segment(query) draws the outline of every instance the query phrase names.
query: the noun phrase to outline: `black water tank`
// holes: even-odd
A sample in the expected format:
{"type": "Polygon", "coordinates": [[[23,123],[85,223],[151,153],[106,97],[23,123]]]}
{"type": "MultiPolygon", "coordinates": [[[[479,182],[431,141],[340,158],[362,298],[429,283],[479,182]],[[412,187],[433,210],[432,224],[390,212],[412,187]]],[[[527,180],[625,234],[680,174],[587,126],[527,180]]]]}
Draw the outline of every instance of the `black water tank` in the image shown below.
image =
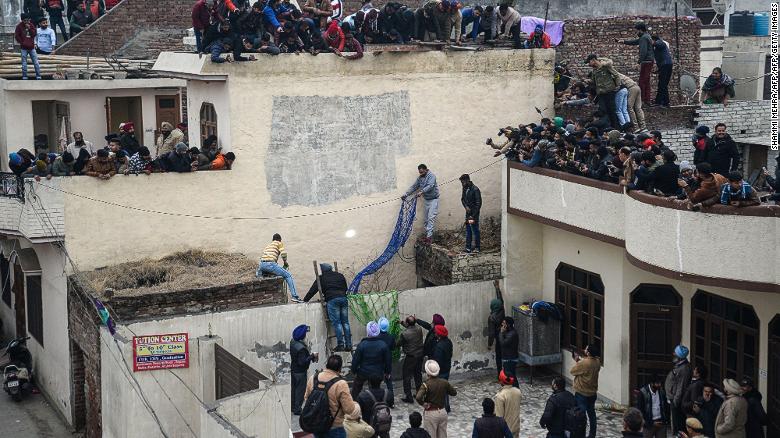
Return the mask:
{"type": "Polygon", "coordinates": [[[753,34],[754,18],[754,14],[746,11],[742,11],[730,15],[729,24],[729,36],[749,36],[753,34]]]}

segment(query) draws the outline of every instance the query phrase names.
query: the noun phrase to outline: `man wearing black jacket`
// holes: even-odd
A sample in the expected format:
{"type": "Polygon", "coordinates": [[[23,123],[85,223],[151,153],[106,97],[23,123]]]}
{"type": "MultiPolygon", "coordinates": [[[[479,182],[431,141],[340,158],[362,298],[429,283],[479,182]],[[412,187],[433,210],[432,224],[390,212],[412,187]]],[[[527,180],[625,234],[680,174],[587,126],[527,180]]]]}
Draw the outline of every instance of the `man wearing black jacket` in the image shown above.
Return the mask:
{"type": "Polygon", "coordinates": [[[675,163],[676,155],[672,150],[667,149],[663,153],[664,164],[656,168],[653,173],[653,188],[667,196],[676,196],[681,190],[678,185],[678,180],[680,177],[679,165],[675,163]]]}
{"type": "Polygon", "coordinates": [[[519,359],[519,338],[514,326],[514,319],[511,317],[505,317],[502,322],[498,340],[501,346],[503,370],[506,376],[514,378],[514,387],[519,387],[516,371],[519,359]]]}
{"type": "Polygon", "coordinates": [[[480,189],[471,181],[468,174],[464,174],[459,179],[463,186],[461,201],[465,209],[466,231],[466,243],[465,252],[469,253],[472,252],[472,235],[474,242],[473,252],[480,253],[480,241],[479,218],[482,202],[480,189]]]}
{"type": "Polygon", "coordinates": [[[636,400],[636,407],[642,413],[644,420],[644,438],[665,438],[669,421],[668,403],[665,392],[662,386],[661,378],[657,376],[653,376],[648,385],[641,388],[636,400]]]}
{"type": "Polygon", "coordinates": [[[768,424],[768,419],[767,414],[764,410],[762,404],[762,395],[754,385],[753,379],[746,377],[741,380],[740,386],[744,392],[743,397],[748,401],[748,406],[747,421],[745,425],[746,437],[753,438],[765,438],[764,426],[768,424]]]}
{"type": "Polygon", "coordinates": [[[293,331],[290,343],[290,355],[291,363],[290,367],[291,373],[291,408],[293,415],[300,415],[304,399],[304,395],[307,383],[307,372],[311,363],[317,361],[319,355],[310,353],[304,341],[306,333],[310,330],[308,325],[299,325],[293,331]]]}
{"type": "Polygon", "coordinates": [[[715,127],[715,135],[708,139],[706,146],[703,159],[707,162],[711,164],[713,172],[723,175],[728,175],[730,171],[734,171],[738,168],[741,158],[735,142],[726,131],[726,125],[723,123],[718,123],[715,127]]]}
{"type": "MultiPolygon", "coordinates": [[[[438,363],[440,370],[437,376],[442,379],[449,380],[449,377],[452,363],[453,345],[452,341],[448,337],[448,329],[443,325],[436,325],[434,328],[436,342],[433,347],[431,358],[438,363]]],[[[445,395],[445,409],[448,414],[450,411],[449,396],[445,395]]]]}
{"type": "MultiPolygon", "coordinates": [[[[329,264],[322,263],[320,266],[322,273],[319,278],[319,285],[322,289],[322,297],[326,303],[328,318],[333,325],[337,340],[337,345],[334,351],[352,351],[352,346],[351,331],[349,321],[349,307],[346,295],[347,287],[347,282],[345,277],[341,273],[333,271],[333,267],[329,264]]],[[[319,291],[318,282],[316,279],[303,299],[306,303],[319,291]]]]}
{"type": "Polygon", "coordinates": [[[563,438],[565,435],[565,419],[566,411],[576,406],[576,402],[574,397],[570,392],[565,389],[566,383],[565,379],[559,376],[553,379],[552,386],[553,393],[547,400],[543,414],[540,420],[540,425],[548,430],[547,438],[563,438]]]}

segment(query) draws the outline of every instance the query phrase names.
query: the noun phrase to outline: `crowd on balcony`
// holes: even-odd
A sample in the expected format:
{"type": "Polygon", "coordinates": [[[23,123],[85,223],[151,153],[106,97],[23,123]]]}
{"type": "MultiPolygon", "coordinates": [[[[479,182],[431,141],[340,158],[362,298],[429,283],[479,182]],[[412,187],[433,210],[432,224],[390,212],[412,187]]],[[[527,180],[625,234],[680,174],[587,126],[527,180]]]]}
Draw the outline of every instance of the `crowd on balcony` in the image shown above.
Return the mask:
{"type": "Polygon", "coordinates": [[[764,168],[761,186],[754,187],[745,180],[739,169],[741,155],[725,124],[717,123],[714,134],[710,136],[710,127],[698,126],[692,138],[693,162],[678,160],[677,154],[664,143],[661,131],[652,131],[633,134],[610,128],[603,113],[598,109],[590,120],[565,120],[560,117],[542,119],[539,124],[533,123],[516,127],[508,126],[498,131],[499,140],[487,139],[486,144],[492,148],[495,156],[505,155],[508,159],[520,162],[530,167],[542,167],[624,186],[629,190],[639,190],[656,195],[687,200],[692,211],[716,204],[732,205],[736,207],[758,205],[761,201],[776,202],[780,200],[780,156],[773,176],[764,168]],[[765,198],[760,199],[759,192],[768,192],[765,198]]]}
{"type": "Polygon", "coordinates": [[[237,156],[232,152],[223,152],[215,135],[203,139],[201,148],[188,146],[186,123],[175,127],[169,122],[162,122],[160,133],[152,147],[143,146],[135,135],[135,128],[133,122],[127,122],[120,125],[118,134],[114,133],[105,136],[106,145],[102,147],[95,147],[94,143],[85,139],[81,132],[74,132],[72,141],[60,153],[50,152],[45,142],[36,145],[35,154],[24,148],[9,154],[9,166],[12,172],[21,178],[50,179],[54,177],[83,175],[104,179],[109,179],[118,174],[131,175],[171,172],[179,173],[212,170],[230,170],[237,156]]]}
{"type": "Polygon", "coordinates": [[[481,35],[482,41],[511,40],[515,48],[548,48],[552,46],[550,34],[545,29],[545,22],[537,23],[528,35],[521,31],[521,14],[508,4],[485,6],[477,5],[466,7],[458,0],[429,0],[417,9],[398,2],[388,2],[376,9],[370,0],[364,0],[360,10],[345,17],[339,0],[307,0],[302,4],[294,0],[270,0],[251,2],[244,0],[197,0],[192,11],[192,21],[198,53],[209,53],[214,63],[255,60],[254,52],[275,55],[281,53],[334,53],[347,59],[360,59],[366,44],[402,44],[427,41],[458,45],[468,41],[476,42],[481,35]]]}

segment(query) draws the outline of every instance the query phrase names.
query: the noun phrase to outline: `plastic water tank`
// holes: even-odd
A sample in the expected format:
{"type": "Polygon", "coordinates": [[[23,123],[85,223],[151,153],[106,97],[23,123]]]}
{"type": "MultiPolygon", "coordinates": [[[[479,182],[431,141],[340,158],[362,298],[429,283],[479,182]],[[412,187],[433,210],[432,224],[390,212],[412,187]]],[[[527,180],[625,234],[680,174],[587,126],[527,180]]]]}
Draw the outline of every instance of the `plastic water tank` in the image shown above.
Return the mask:
{"type": "Polygon", "coordinates": [[[753,35],[760,36],[769,36],[769,17],[767,13],[757,13],[754,15],[753,30],[753,35]]]}
{"type": "Polygon", "coordinates": [[[748,12],[742,12],[738,13],[730,14],[729,25],[729,36],[749,36],[753,35],[754,15],[748,12]]]}

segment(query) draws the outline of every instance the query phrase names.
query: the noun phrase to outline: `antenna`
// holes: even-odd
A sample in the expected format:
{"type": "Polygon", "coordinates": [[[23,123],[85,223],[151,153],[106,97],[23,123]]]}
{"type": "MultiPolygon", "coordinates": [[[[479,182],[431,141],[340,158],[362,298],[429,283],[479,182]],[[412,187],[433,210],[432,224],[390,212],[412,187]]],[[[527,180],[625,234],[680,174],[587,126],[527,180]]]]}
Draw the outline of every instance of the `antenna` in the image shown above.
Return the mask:
{"type": "Polygon", "coordinates": [[[710,24],[722,24],[718,18],[720,16],[722,17],[733,5],[733,0],[711,0],[711,6],[715,13],[712,20],[710,24]]]}

